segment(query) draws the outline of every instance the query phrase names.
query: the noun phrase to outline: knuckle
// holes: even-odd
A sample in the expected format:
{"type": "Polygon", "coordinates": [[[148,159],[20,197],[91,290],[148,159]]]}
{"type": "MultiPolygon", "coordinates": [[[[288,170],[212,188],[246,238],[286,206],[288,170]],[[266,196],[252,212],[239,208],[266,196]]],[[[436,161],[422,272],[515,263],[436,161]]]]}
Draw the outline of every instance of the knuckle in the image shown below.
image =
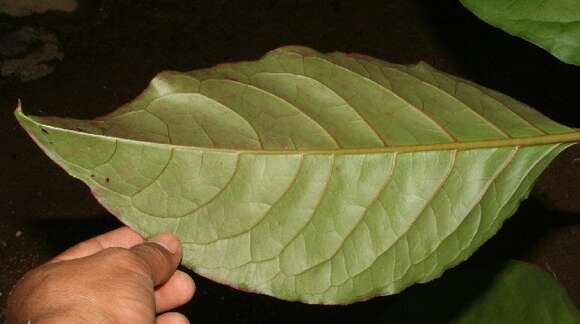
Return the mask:
{"type": "Polygon", "coordinates": [[[130,250],[124,248],[118,247],[109,247],[103,251],[112,257],[117,258],[121,258],[130,257],[129,255],[131,254],[130,250]]]}
{"type": "Polygon", "coordinates": [[[164,253],[163,248],[154,243],[148,243],[143,245],[144,252],[146,252],[148,256],[155,259],[156,260],[160,261],[164,261],[168,258],[167,257],[166,253],[164,253]]]}
{"type": "Polygon", "coordinates": [[[132,270],[136,269],[140,269],[146,267],[145,263],[141,257],[129,249],[113,247],[108,249],[104,250],[108,257],[114,260],[114,264],[120,267],[132,270]]]}

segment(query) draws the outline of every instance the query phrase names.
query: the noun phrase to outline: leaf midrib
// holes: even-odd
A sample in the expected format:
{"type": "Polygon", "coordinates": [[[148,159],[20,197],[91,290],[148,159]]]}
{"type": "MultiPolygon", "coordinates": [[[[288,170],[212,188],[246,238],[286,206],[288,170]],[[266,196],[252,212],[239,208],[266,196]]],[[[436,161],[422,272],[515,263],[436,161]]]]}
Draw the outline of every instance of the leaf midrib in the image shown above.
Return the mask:
{"type": "Polygon", "coordinates": [[[336,155],[359,154],[402,153],[451,150],[457,150],[461,151],[465,150],[520,146],[529,146],[562,143],[580,142],[580,131],[556,134],[542,135],[530,137],[461,142],[409,145],[381,147],[361,148],[323,149],[294,149],[290,150],[278,149],[246,149],[212,148],[151,142],[89,133],[42,124],[26,115],[22,111],[19,106],[15,112],[16,115],[44,129],[61,131],[67,133],[110,140],[116,140],[150,146],[198,151],[235,154],[272,155],[291,155],[295,154],[306,155],[336,155]]]}

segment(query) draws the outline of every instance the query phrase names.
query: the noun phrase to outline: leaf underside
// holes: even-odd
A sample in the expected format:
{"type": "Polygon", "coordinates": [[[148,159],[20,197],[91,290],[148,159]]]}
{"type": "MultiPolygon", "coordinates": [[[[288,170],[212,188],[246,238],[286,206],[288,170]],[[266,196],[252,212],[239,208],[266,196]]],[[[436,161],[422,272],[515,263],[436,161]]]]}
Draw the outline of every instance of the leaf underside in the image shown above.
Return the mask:
{"type": "Polygon", "coordinates": [[[412,284],[430,281],[464,260],[495,233],[528,194],[535,179],[559,152],[580,139],[580,134],[573,129],[555,123],[534,110],[506,96],[436,70],[423,63],[412,66],[396,65],[361,55],[323,54],[304,47],[284,47],[268,53],[258,61],[226,64],[186,73],[162,72],[139,97],[109,115],[93,120],[25,116],[18,108],[16,117],[42,149],[69,173],[87,184],[101,204],[131,227],[148,236],[165,231],[177,233],[184,245],[184,264],[200,274],[236,288],[309,303],[344,304],[398,292],[412,284]]]}
{"type": "Polygon", "coordinates": [[[505,31],[510,34],[524,39],[542,48],[564,62],[580,66],[580,2],[576,0],[516,0],[512,1],[498,0],[460,0],[463,5],[484,21],[505,31]]]}

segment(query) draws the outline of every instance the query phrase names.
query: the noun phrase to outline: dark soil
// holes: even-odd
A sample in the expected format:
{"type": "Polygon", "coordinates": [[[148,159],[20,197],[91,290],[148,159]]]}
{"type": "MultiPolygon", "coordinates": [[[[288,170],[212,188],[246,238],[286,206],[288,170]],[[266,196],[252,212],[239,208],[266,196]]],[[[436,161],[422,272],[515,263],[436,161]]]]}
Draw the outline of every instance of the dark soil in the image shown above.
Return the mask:
{"type": "MultiPolygon", "coordinates": [[[[397,63],[412,63],[422,60],[444,71],[470,79],[524,101],[555,120],[574,127],[580,127],[580,90],[580,68],[562,63],[537,47],[483,23],[454,1],[393,0],[389,1],[337,1],[276,0],[252,1],[102,0],[81,3],[81,8],[72,15],[54,13],[18,19],[0,15],[0,34],[25,25],[41,27],[57,34],[64,54],[63,62],[56,62],[54,73],[38,80],[24,83],[13,79],[0,79],[0,211],[0,304],[4,305],[7,293],[23,273],[73,244],[119,226],[118,222],[94,200],[85,186],[67,175],[41,152],[17,125],[12,113],[20,97],[27,113],[88,118],[107,113],[138,95],[152,77],[161,70],[190,70],[228,61],[258,58],[267,51],[287,44],[306,45],[322,51],[341,51],[362,53],[397,63]]],[[[563,152],[542,176],[534,192],[496,237],[486,244],[468,263],[511,258],[531,261],[553,274],[568,291],[576,304],[580,307],[580,150],[577,145],[563,152]]],[[[384,297],[346,307],[311,306],[233,290],[194,275],[198,288],[196,298],[182,309],[195,323],[296,323],[313,319],[321,323],[374,322],[393,297],[384,297]]]]}

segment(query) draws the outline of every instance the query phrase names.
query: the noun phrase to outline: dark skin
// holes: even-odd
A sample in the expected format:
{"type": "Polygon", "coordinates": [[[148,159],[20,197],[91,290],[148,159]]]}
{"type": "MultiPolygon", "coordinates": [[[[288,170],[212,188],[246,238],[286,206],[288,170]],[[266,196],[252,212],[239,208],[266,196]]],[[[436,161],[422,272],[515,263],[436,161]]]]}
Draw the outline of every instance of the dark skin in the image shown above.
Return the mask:
{"type": "Polygon", "coordinates": [[[87,323],[119,324],[123,323],[148,324],[185,324],[190,322],[182,314],[168,311],[186,303],[192,298],[195,290],[194,282],[189,275],[176,269],[180,262],[182,255],[181,245],[177,238],[170,234],[160,234],[147,241],[126,226],[78,244],[46,263],[28,272],[18,283],[10,295],[8,302],[8,324],[30,323],[35,324],[76,323],[82,324],[87,323]]]}

